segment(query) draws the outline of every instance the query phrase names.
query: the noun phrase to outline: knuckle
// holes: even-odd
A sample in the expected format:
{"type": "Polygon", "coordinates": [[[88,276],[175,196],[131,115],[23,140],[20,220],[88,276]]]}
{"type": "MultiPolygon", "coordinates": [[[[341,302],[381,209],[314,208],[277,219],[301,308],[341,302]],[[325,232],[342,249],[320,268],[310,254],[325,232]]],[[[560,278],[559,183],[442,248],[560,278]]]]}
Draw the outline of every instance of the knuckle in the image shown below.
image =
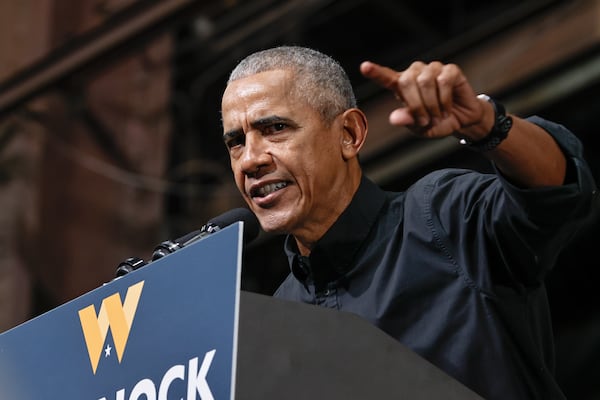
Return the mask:
{"type": "Polygon", "coordinates": [[[414,61],[410,64],[409,69],[421,69],[426,65],[424,62],[420,61],[414,61]]]}
{"type": "Polygon", "coordinates": [[[412,75],[410,74],[403,74],[398,77],[397,81],[397,85],[402,89],[404,89],[411,85],[411,83],[414,79],[412,75]]]}
{"type": "Polygon", "coordinates": [[[423,73],[417,77],[417,82],[420,87],[430,87],[434,86],[434,82],[430,73],[423,73]]]}
{"type": "Polygon", "coordinates": [[[441,75],[436,78],[438,86],[446,86],[451,83],[451,79],[447,76],[445,75],[441,75]]]}

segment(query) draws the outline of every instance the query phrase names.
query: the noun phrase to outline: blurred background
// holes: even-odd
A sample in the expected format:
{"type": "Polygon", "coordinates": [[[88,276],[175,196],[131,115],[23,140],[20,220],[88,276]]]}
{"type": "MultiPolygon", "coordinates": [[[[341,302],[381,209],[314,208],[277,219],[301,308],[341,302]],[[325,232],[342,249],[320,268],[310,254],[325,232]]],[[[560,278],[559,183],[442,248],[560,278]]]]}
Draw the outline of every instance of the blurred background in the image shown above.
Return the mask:
{"type": "MultiPolygon", "coordinates": [[[[207,220],[243,203],[233,183],[227,152],[221,140],[220,99],[229,72],[242,57],[253,51],[281,44],[308,45],[333,56],[346,68],[370,122],[369,139],[361,156],[366,174],[388,190],[402,190],[428,171],[449,165],[489,171],[489,164],[476,154],[460,148],[454,140],[422,141],[386,123],[395,99],[361,77],[357,66],[366,59],[403,70],[414,60],[456,62],[462,67],[477,91],[495,96],[517,115],[537,114],[568,126],[583,142],[596,179],[600,183],[600,134],[595,120],[600,112],[600,0],[559,1],[543,0],[452,0],[441,2],[418,0],[3,0],[0,4],[0,276],[0,333],[114,279],[117,265],[132,255],[149,261],[156,244],[200,228],[207,220]]],[[[558,379],[569,399],[600,399],[600,272],[596,246],[600,246],[600,210],[569,245],[547,281],[555,328],[558,379]]],[[[281,236],[262,234],[244,252],[242,289],[270,295],[287,273],[281,236]]]]}

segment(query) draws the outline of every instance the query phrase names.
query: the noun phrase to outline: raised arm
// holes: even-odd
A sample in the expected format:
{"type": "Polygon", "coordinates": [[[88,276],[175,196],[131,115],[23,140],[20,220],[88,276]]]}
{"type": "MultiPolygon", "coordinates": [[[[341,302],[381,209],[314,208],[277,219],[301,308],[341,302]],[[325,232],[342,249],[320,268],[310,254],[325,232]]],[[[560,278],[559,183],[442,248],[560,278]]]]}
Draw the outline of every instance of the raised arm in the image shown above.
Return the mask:
{"type": "MultiPolygon", "coordinates": [[[[360,68],[363,75],[393,92],[400,103],[399,107],[390,113],[389,121],[393,125],[408,127],[415,135],[428,138],[439,138],[452,135],[471,142],[479,142],[489,134],[495,122],[495,111],[491,102],[477,96],[461,69],[456,64],[443,64],[437,61],[426,64],[422,62],[415,62],[406,70],[398,71],[367,61],[361,64],[360,68]]],[[[510,180],[517,185],[528,188],[560,185],[564,182],[566,169],[566,160],[562,151],[553,138],[540,127],[517,116],[507,113],[512,119],[512,125],[505,139],[492,149],[481,153],[493,162],[499,170],[510,180]]]]}

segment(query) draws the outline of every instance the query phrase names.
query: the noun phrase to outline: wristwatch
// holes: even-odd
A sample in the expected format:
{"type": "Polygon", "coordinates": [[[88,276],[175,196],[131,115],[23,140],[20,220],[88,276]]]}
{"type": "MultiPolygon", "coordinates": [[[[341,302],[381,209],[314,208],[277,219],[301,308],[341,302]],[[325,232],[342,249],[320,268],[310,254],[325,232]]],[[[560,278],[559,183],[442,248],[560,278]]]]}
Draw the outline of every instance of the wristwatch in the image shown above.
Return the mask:
{"type": "Polygon", "coordinates": [[[490,151],[495,148],[507,137],[508,133],[512,126],[513,122],[511,116],[507,116],[503,105],[494,101],[490,96],[483,94],[476,96],[491,103],[493,107],[495,115],[494,124],[490,132],[482,139],[477,141],[473,141],[467,138],[461,138],[459,141],[460,144],[465,145],[472,149],[482,152],[490,151]]]}

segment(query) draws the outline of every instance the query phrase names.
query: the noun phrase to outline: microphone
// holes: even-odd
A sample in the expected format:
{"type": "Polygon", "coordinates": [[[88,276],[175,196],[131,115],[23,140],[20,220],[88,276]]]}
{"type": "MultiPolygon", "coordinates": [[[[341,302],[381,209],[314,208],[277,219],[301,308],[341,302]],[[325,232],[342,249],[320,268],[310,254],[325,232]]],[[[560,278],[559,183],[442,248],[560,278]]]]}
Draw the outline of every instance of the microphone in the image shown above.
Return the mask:
{"type": "Polygon", "coordinates": [[[130,257],[125,260],[119,264],[115,274],[117,279],[118,278],[126,274],[144,266],[148,264],[144,260],[138,257],[130,257]]]}
{"type": "MultiPolygon", "coordinates": [[[[243,244],[249,243],[258,236],[260,225],[256,216],[248,208],[237,208],[228,211],[210,220],[198,230],[193,231],[181,237],[174,240],[168,240],[163,242],[155,248],[152,257],[152,261],[159,259],[196,241],[204,238],[236,222],[244,222],[243,244]]],[[[116,276],[113,280],[117,279],[148,264],[149,263],[138,257],[130,257],[119,264],[116,272],[116,276]]]]}
{"type": "Polygon", "coordinates": [[[215,217],[210,220],[198,230],[193,231],[177,239],[164,241],[155,248],[152,257],[152,262],[182,248],[198,240],[200,240],[236,222],[244,222],[244,231],[243,240],[244,244],[249,243],[257,237],[259,232],[259,223],[257,218],[248,208],[235,208],[215,217]]]}

